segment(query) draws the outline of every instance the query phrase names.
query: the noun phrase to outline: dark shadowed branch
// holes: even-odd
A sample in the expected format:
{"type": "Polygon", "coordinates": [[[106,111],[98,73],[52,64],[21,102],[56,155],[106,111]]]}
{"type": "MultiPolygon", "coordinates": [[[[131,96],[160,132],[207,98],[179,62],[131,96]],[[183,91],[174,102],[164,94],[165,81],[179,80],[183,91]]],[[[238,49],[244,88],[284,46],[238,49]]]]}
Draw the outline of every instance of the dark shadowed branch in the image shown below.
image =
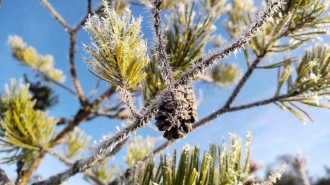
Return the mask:
{"type": "Polygon", "coordinates": [[[3,185],[13,185],[15,184],[11,182],[4,171],[0,168],[0,184],[3,185]]]}
{"type": "Polygon", "coordinates": [[[87,0],[87,10],[88,14],[92,13],[92,0],[87,0]]]}

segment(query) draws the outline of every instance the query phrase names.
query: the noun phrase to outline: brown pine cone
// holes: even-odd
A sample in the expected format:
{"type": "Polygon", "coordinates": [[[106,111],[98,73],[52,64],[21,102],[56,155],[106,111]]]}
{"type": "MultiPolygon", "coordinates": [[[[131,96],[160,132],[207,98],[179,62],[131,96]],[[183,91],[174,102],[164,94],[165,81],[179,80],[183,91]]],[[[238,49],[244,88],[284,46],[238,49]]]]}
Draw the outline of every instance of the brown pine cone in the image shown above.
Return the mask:
{"type": "Polygon", "coordinates": [[[190,88],[184,87],[186,88],[179,88],[172,91],[166,91],[164,97],[161,101],[158,106],[160,110],[155,114],[156,123],[155,123],[159,130],[160,131],[165,131],[163,136],[169,140],[181,138],[192,130],[192,125],[197,119],[197,115],[196,106],[193,93],[190,88]]]}

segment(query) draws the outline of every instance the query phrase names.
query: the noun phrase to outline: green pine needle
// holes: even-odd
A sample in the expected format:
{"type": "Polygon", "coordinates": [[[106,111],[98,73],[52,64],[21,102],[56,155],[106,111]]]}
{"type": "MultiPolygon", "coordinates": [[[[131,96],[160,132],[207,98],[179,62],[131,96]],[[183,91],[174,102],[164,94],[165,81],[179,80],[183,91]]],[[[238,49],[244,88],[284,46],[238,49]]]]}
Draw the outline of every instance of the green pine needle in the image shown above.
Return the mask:
{"type": "Polygon", "coordinates": [[[112,10],[104,0],[104,7],[105,17],[100,17],[96,14],[89,17],[86,23],[85,29],[89,34],[93,43],[91,46],[85,46],[86,51],[90,54],[93,60],[86,59],[92,68],[90,71],[99,78],[113,84],[129,89],[133,87],[144,79],[146,75],[142,69],[149,63],[149,58],[146,54],[147,49],[146,42],[142,39],[141,30],[141,18],[131,18],[131,13],[127,10],[121,18],[113,9],[112,10]]]}

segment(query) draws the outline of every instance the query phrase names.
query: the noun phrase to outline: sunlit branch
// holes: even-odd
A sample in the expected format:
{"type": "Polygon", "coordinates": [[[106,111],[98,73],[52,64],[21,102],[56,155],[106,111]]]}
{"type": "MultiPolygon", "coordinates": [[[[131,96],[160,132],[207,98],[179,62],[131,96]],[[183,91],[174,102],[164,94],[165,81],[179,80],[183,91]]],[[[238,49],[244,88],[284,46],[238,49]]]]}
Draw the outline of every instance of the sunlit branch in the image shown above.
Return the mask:
{"type": "Polygon", "coordinates": [[[85,170],[91,167],[94,163],[98,161],[102,154],[106,152],[109,148],[114,149],[117,144],[122,142],[123,141],[130,135],[134,132],[135,132],[148,122],[149,122],[152,117],[153,117],[157,110],[156,105],[156,103],[152,103],[149,107],[144,113],[142,117],[137,119],[135,122],[127,126],[110,136],[100,143],[95,152],[87,158],[76,161],[69,169],[64,172],[52,176],[46,180],[35,183],[32,185],[38,185],[59,184],[66,180],[77,173],[85,170]]]}
{"type": "Polygon", "coordinates": [[[69,27],[65,21],[60,15],[52,6],[47,0],[40,0],[40,1],[42,4],[51,14],[65,29],[66,31],[70,32],[72,31],[70,27],[69,27]]]}
{"type": "MultiPolygon", "coordinates": [[[[149,108],[144,111],[142,117],[138,117],[136,121],[128,126],[124,127],[124,128],[103,141],[99,146],[97,151],[89,157],[85,159],[79,160],[69,169],[66,171],[53,176],[46,180],[35,184],[35,185],[48,184],[58,184],[69,178],[80,171],[84,171],[97,161],[97,160],[107,149],[115,147],[119,143],[126,139],[130,134],[136,131],[149,121],[154,115],[157,109],[157,105],[158,99],[153,102],[149,108]]],[[[268,5],[268,7],[265,12],[261,15],[255,24],[240,38],[235,42],[232,43],[229,47],[214,55],[206,59],[201,63],[196,65],[193,69],[184,74],[177,82],[176,85],[182,84],[186,84],[190,82],[202,72],[206,69],[205,68],[213,64],[218,60],[225,57],[243,47],[257,32],[271,15],[278,10],[281,5],[280,1],[271,1],[268,5]]],[[[194,129],[208,122],[227,111],[228,111],[230,105],[237,95],[234,90],[233,95],[229,99],[223,108],[198,122],[194,125],[194,129]]],[[[256,62],[255,66],[251,65],[250,69],[247,72],[243,77],[241,81],[236,88],[238,93],[256,66],[258,62],[256,62]]],[[[273,101],[267,102],[251,105],[251,107],[255,106],[259,106],[263,104],[268,104],[273,101]]]]}
{"type": "Polygon", "coordinates": [[[161,10],[160,9],[162,2],[161,0],[155,0],[151,9],[151,10],[153,14],[153,22],[155,46],[157,52],[158,58],[158,63],[161,69],[163,79],[166,81],[168,89],[169,88],[173,88],[174,80],[171,67],[170,64],[166,51],[166,46],[162,29],[162,23],[160,15],[161,10]]]}
{"type": "MultiPolygon", "coordinates": [[[[277,101],[281,101],[283,99],[290,97],[289,95],[282,95],[280,96],[271,98],[264,100],[259,101],[252,103],[237,106],[226,109],[220,109],[213,113],[203,118],[199,121],[194,124],[193,126],[193,130],[195,130],[206,123],[207,123],[218,117],[225,113],[233,112],[261,106],[273,103],[277,101]]],[[[175,143],[176,140],[169,140],[161,145],[152,151],[153,156],[160,154],[161,152],[165,150],[170,146],[175,143]]],[[[146,161],[149,157],[150,156],[146,156],[142,161],[146,161]]]]}
{"type": "MultiPolygon", "coordinates": [[[[62,155],[51,149],[47,148],[43,148],[41,149],[52,155],[64,163],[69,166],[73,165],[73,163],[66,157],[62,155]]],[[[106,185],[105,183],[94,174],[89,171],[88,172],[87,170],[83,172],[85,176],[89,178],[95,182],[96,183],[100,185],[106,185]]]]}
{"type": "Polygon", "coordinates": [[[213,65],[218,61],[230,55],[231,54],[236,52],[247,44],[249,40],[253,38],[260,30],[271,16],[276,12],[277,12],[282,5],[282,1],[269,1],[267,8],[259,18],[258,16],[258,20],[254,23],[252,25],[244,34],[235,41],[229,44],[229,46],[224,49],[221,49],[217,52],[209,57],[205,57],[201,62],[197,64],[190,70],[184,73],[179,79],[174,86],[188,84],[199,76],[199,74],[203,73],[207,67],[213,65]]]}

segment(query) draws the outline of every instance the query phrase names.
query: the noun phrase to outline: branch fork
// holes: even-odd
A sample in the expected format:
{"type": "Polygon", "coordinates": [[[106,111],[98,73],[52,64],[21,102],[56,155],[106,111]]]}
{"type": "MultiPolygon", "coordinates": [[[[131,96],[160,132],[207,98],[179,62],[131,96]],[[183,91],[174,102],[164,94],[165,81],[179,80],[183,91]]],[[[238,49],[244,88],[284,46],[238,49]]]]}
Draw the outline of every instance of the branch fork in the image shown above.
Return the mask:
{"type": "MultiPolygon", "coordinates": [[[[282,6],[282,0],[274,1],[276,0],[270,1],[267,8],[245,35],[234,42],[225,49],[205,59],[199,64],[181,76],[181,77],[175,84],[171,73],[172,73],[165,50],[165,43],[161,31],[160,24],[161,26],[159,11],[161,1],[156,0],[152,10],[154,14],[155,24],[154,24],[157,41],[156,47],[160,58],[161,66],[164,66],[163,70],[163,75],[167,81],[168,87],[178,87],[189,83],[209,66],[213,64],[220,59],[225,57],[243,47],[257,32],[264,24],[270,16],[282,6]]],[[[160,102],[166,99],[166,92],[151,103],[150,107],[143,109],[144,111],[141,117],[137,117],[135,122],[123,128],[116,133],[110,136],[101,142],[97,150],[88,158],[79,160],[70,168],[64,172],[53,176],[46,180],[34,184],[34,185],[51,184],[59,184],[73,175],[86,169],[92,166],[106,150],[113,147],[127,138],[132,133],[136,131],[148,122],[158,111],[160,102]]],[[[250,72],[243,77],[236,89],[239,91],[253,71],[255,67],[250,67],[250,72]]],[[[219,110],[220,114],[230,109],[230,105],[235,98],[237,94],[234,94],[222,109],[219,110]]],[[[219,115],[219,113],[209,117],[211,118],[204,121],[207,122],[219,115]]]]}

